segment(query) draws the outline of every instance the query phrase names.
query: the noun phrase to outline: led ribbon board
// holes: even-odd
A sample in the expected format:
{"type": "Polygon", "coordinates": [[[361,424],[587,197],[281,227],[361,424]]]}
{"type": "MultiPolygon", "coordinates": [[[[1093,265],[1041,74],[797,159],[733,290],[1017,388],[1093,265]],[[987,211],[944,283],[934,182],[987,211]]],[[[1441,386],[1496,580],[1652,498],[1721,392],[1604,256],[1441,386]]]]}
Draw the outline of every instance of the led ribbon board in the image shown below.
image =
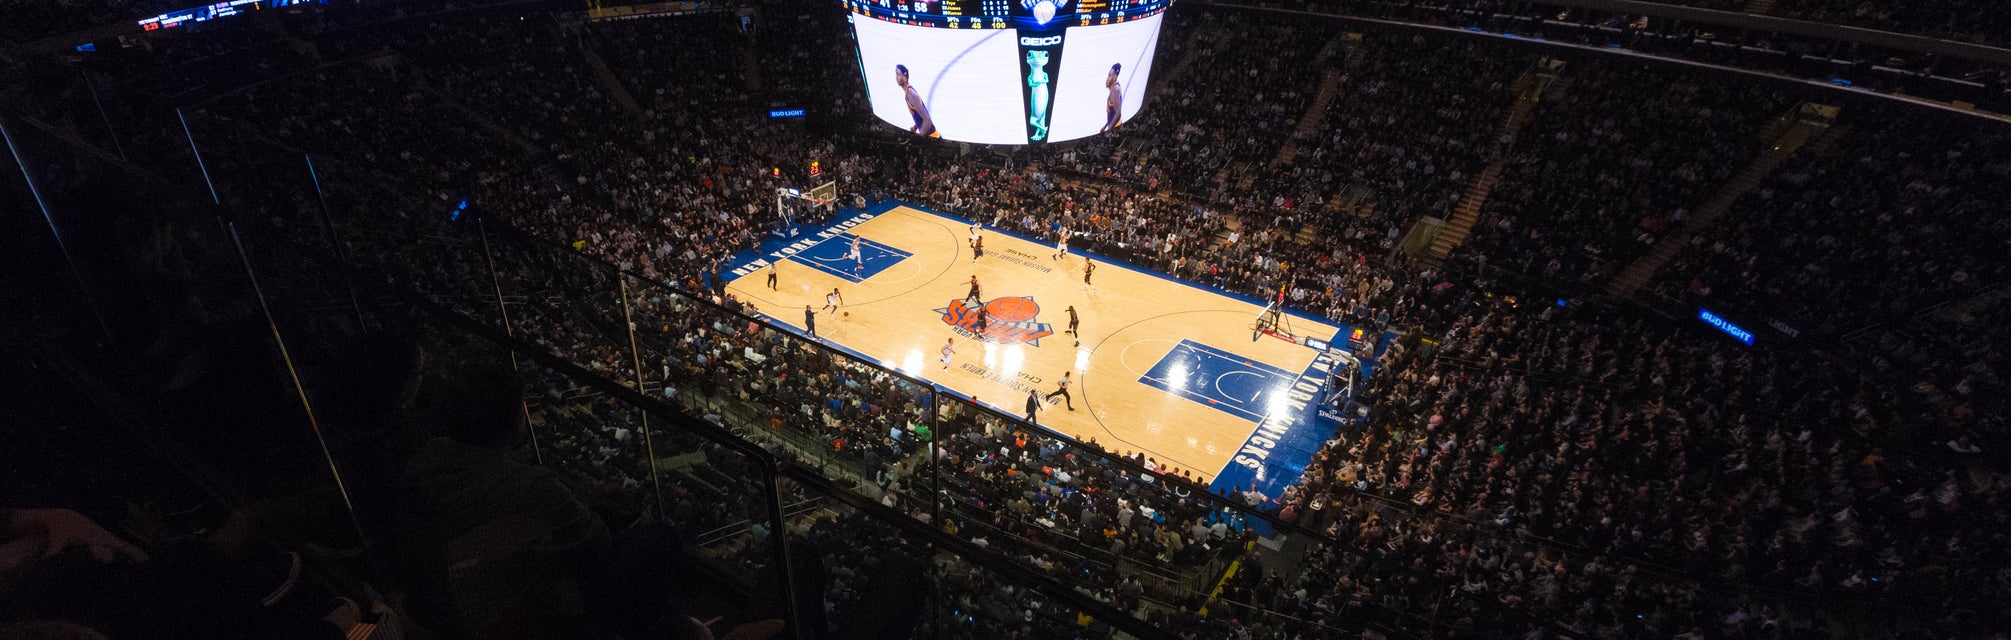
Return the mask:
{"type": "Polygon", "coordinates": [[[168,12],[137,21],[142,30],[152,31],[239,15],[264,8],[276,8],[301,4],[326,4],[326,0],[226,0],[215,3],[168,12]]]}

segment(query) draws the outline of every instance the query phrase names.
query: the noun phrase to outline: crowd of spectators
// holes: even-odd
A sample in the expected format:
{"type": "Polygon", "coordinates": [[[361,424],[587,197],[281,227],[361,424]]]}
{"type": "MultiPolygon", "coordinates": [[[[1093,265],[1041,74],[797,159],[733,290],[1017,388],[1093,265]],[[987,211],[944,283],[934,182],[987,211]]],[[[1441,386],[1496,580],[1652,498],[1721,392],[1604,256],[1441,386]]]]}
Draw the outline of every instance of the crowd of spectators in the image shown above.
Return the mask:
{"type": "MultiPolygon", "coordinates": [[[[1989,45],[2002,44],[2002,33],[2011,32],[2011,26],[2001,22],[2002,13],[1986,0],[1936,0],[1932,2],[1899,3],[1873,0],[1784,0],[1767,9],[1770,15],[1874,29],[1894,31],[1989,45]]],[[[113,23],[130,22],[194,4],[180,0],[61,0],[50,2],[17,2],[6,5],[9,20],[3,34],[17,41],[27,41],[113,23]]],[[[1729,11],[1741,11],[1748,8],[1747,0],[1660,0],[1666,3],[1729,11]]],[[[776,34],[794,33],[787,24],[796,19],[794,12],[777,12],[768,23],[784,25],[776,34]]],[[[378,11],[422,11],[433,3],[409,0],[400,4],[419,8],[395,7],[378,11]]],[[[478,5],[484,2],[461,1],[443,4],[478,5]]],[[[818,22],[814,17],[800,22],[818,22]]],[[[805,55],[815,47],[804,47],[805,55]]]]}
{"type": "Polygon", "coordinates": [[[1897,114],[1878,107],[1846,112],[1801,154],[1787,161],[1770,181],[1738,200],[1721,224],[1723,232],[1696,237],[1687,251],[1665,268],[1654,284],[1663,295],[1744,312],[1796,331],[1827,335],[1850,334],[1870,326],[1882,329],[1874,340],[1850,340],[1846,343],[1881,358],[1875,369],[1888,374],[1892,384],[1920,389],[1924,413],[1941,426],[1910,435],[1940,442],[2005,442],[2006,426],[1988,408],[1996,405],[1982,389],[1996,385],[1998,363],[1989,353],[1995,331],[1973,315],[1998,313],[1992,299],[1965,303],[2003,286],[2005,269],[2002,222],[1986,213],[2011,189],[2011,161],[2000,152],[2002,132],[1978,132],[1943,118],[1917,118],[1903,125],[1892,125],[1897,114]],[[1918,317],[1950,303],[1956,305],[1940,316],[1918,317]],[[1914,321],[1922,322],[1938,331],[1912,330],[1914,321]]]}
{"type": "Polygon", "coordinates": [[[1506,168],[1489,197],[1458,259],[1561,281],[1591,285],[1605,282],[1677,227],[1757,154],[1762,127],[1792,106],[1785,95],[1697,73],[1650,69],[1623,61],[1571,60],[1561,80],[1549,88],[1516,139],[1506,168]]]}
{"type": "MultiPolygon", "coordinates": [[[[2007,31],[2003,13],[1986,0],[1937,0],[1930,2],[1907,3],[1888,0],[1779,0],[1763,8],[1764,15],[1938,38],[1991,46],[2003,46],[2007,31]]],[[[1498,3],[1471,1],[1422,5],[1389,1],[1387,11],[1414,10],[1418,7],[1509,13],[1528,10],[1505,8],[1498,3]]],[[[1723,11],[1746,12],[1759,8],[1747,0],[1650,0],[1654,2],[1723,11]]],[[[1553,15],[1569,9],[1553,6],[1539,6],[1535,12],[1553,15]]],[[[1326,4],[1320,0],[1311,0],[1306,4],[1316,8],[1326,4]]],[[[1637,17],[1621,14],[1620,19],[1630,22],[1637,17]]]]}
{"type": "MultiPolygon", "coordinates": [[[[1520,264],[1579,281],[1606,275],[1711,193],[1760,142],[1751,135],[1789,101],[1684,72],[1572,61],[1568,89],[1536,110],[1467,258],[1443,272],[1385,262],[1402,223],[1445,212],[1491,152],[1527,57],[1416,36],[1373,35],[1353,43],[1321,23],[1209,11],[1171,21],[1159,68],[1182,73],[1121,136],[1024,153],[1009,164],[834,142],[801,127],[759,119],[738,23],[715,16],[571,26],[540,16],[481,10],[331,34],[396,54],[248,88],[194,114],[220,176],[248,175],[298,149],[328,156],[341,235],[356,259],[477,318],[494,318],[492,286],[516,294],[511,330],[559,355],[751,435],[775,452],[847,468],[891,506],[1193,637],[1287,637],[1346,629],[1455,629],[1500,636],[1536,630],[1618,637],[1821,635],[1767,607],[1769,592],[1925,607],[1918,622],[1959,634],[1987,625],[2006,576],[2002,477],[1885,446],[1894,434],[1911,434],[1996,383],[1970,368],[1940,370],[1928,388],[1880,385],[1841,365],[1810,370],[1797,353],[1742,350],[1638,319],[1514,303],[1464,276],[1474,263],[1520,264]],[[765,234],[774,188],[767,172],[816,156],[847,189],[900,197],[1034,236],[1062,226],[1137,264],[1235,292],[1287,298],[1311,313],[1411,332],[1383,358],[1364,398],[1377,407],[1366,429],[1338,431],[1287,495],[1250,501],[1324,537],[1291,561],[1245,552],[1250,519],[1207,492],[1206,470],[1171,469],[1143,454],[1068,442],[757,322],[717,285],[720,262],[765,234]],[[445,213],[466,197],[493,223],[495,283],[474,240],[445,213]],[[1213,598],[1177,587],[1184,577],[1234,558],[1249,567],[1213,598]],[[1320,128],[1293,138],[1327,67],[1340,76],[1320,128]],[[1366,186],[1363,211],[1329,211],[1336,182],[1366,186]],[[586,53],[597,52],[621,85],[605,85],[586,53]],[[1289,140],[1298,152],[1280,171],[1267,166],[1289,140]],[[642,113],[621,106],[616,88],[635,96],[642,113]]],[[[1845,263],[1956,243],[1875,286],[1894,312],[1915,308],[1957,275],[1994,283],[1990,227],[1972,231],[2004,175],[1991,138],[1881,130],[1868,122],[1755,198],[1792,198],[1800,208],[1754,206],[1732,215],[1751,241],[1693,247],[1712,259],[1675,267],[1711,282],[1693,295],[1784,298],[1811,313],[1872,293],[1845,263]],[[1811,241],[1792,232],[1817,207],[1854,226],[1811,241]],[[1947,222],[1891,225],[1898,210],[1947,222]]],[[[533,419],[552,458],[610,513],[643,511],[654,481],[669,478],[659,510],[695,532],[728,528],[747,514],[724,508],[755,477],[722,468],[667,475],[637,449],[732,457],[693,438],[647,429],[627,406],[534,374],[533,419]]],[[[266,183],[223,179],[228,204],[317,243],[311,198],[266,183]]],[[[829,95],[840,110],[860,99],[848,59],[789,58],[800,67],[763,77],[786,97],[829,95]]],[[[996,618],[1028,609],[1032,596],[939,559],[931,571],[959,597],[996,618]]],[[[845,552],[843,527],[808,527],[833,558],[845,552]]],[[[756,26],[765,39],[823,27],[756,26]]],[[[753,543],[730,561],[762,563],[753,543]]],[[[1067,629],[1025,618],[1033,633],[1067,629]]]]}
{"type": "Polygon", "coordinates": [[[1464,588],[1515,599],[1537,616],[1566,621],[1566,627],[1635,625],[1623,613],[1654,609],[1659,635],[1709,627],[1721,606],[1700,589],[1720,581],[1845,598],[1951,598],[1962,608],[1985,606],[1958,586],[1992,582],[1965,559],[2002,553],[2002,548],[1967,547],[2000,525],[2004,487],[1995,475],[1942,465],[1934,456],[1899,456],[1867,441],[1886,425],[1907,420],[1888,390],[1838,370],[1812,371],[1793,360],[1720,345],[1689,343],[1673,331],[1610,318],[1573,318],[1561,313],[1531,314],[1492,304],[1487,313],[1433,338],[1442,344],[1428,357],[1386,360],[1368,395],[1383,411],[1369,430],[1334,441],[1309,468],[1303,500],[1335,499],[1357,492],[1442,513],[1442,524],[1557,542],[1560,551],[1544,561],[1595,582],[1534,581],[1498,560],[1507,549],[1498,546],[1461,558],[1464,588]],[[1642,589],[1669,590],[1672,582],[1646,579],[1651,572],[1704,578],[1702,584],[1673,583],[1682,601],[1710,603],[1691,610],[1622,597],[1604,601],[1570,597],[1574,589],[1613,588],[1596,580],[1632,581],[1639,572],[1642,589]],[[1826,431],[1810,425],[1855,423],[1850,431],[1826,431]]]}
{"type": "Polygon", "coordinates": [[[1299,141],[1295,161],[1271,191],[1286,193],[1303,208],[1319,209],[1337,184],[1362,185],[1372,194],[1357,215],[1361,230],[1337,229],[1345,236],[1366,236],[1426,215],[1445,218],[1457,196],[1485,165],[1512,98],[1510,88],[1534,58],[1475,42],[1443,43],[1420,35],[1366,34],[1343,50],[1335,98],[1328,103],[1321,128],[1299,141]],[[1439,72],[1456,67],[1456,74],[1439,72]]]}
{"type": "MultiPolygon", "coordinates": [[[[1184,70],[1186,82],[1161,84],[1149,110],[1127,125],[1129,135],[1148,138],[1152,154],[1133,154],[1129,162],[1110,162],[1110,173],[1140,182],[1176,183],[1201,193],[1259,177],[1293,130],[1319,86],[1319,61],[1329,41],[1339,35],[1286,16],[1234,12],[1199,16],[1189,32],[1171,28],[1163,38],[1168,45],[1178,42],[1185,48],[1161,46],[1160,59],[1169,71],[1184,70]],[[1272,43],[1280,46],[1252,47],[1250,43],[1272,43]]],[[[1097,169],[1105,169],[1101,155],[1084,152],[1078,156],[1097,169]]]]}
{"type": "Polygon", "coordinates": [[[1706,301],[1729,301],[1805,329],[1837,333],[1968,294],[2002,281],[2005,269],[2002,221],[1984,214],[2011,191],[2011,158],[2002,153],[2003,134],[1976,131],[1965,123],[1943,118],[1922,118],[1896,127],[1897,112],[1871,107],[1846,113],[1805,153],[1789,160],[1771,180],[1736,203],[1724,222],[1727,232],[1693,239],[1693,250],[1662,273],[1665,292],[1706,301]]]}
{"type": "Polygon", "coordinates": [[[1887,2],[1872,0],[1785,0],[1776,3],[1769,13],[1777,16],[1864,28],[1902,32],[1999,47],[2007,44],[2006,34],[2011,32],[2011,23],[2001,8],[1985,0],[1935,0],[1924,2],[1887,2]]]}
{"type": "Polygon", "coordinates": [[[745,58],[740,67],[747,74],[758,74],[770,107],[782,108],[816,103],[834,119],[856,118],[865,113],[865,96],[862,86],[850,83],[832,83],[826,73],[845,73],[843,65],[833,65],[832,61],[851,61],[856,55],[850,37],[851,29],[844,13],[828,11],[815,4],[767,3],[759,5],[746,46],[754,54],[745,58]]]}

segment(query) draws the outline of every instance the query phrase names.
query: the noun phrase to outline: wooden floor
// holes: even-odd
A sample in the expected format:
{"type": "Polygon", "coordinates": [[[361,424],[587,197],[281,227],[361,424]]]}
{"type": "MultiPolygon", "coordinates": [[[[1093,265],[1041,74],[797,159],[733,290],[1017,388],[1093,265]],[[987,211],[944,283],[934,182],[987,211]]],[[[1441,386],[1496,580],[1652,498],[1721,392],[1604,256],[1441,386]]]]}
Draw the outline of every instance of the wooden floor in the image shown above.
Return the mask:
{"type": "MultiPolygon", "coordinates": [[[[818,313],[817,327],[820,337],[1015,415],[1023,414],[1027,388],[1046,395],[1065,371],[1073,372],[1073,412],[1057,402],[1039,415],[1040,425],[1119,451],[1138,451],[1213,480],[1255,431],[1257,422],[1192,395],[1171,392],[1140,380],[1185,340],[1244,359],[1233,366],[1268,366],[1297,375],[1318,355],[1313,349],[1275,339],[1252,340],[1252,326],[1261,306],[1152,274],[1100,263],[1094,275],[1095,291],[1083,290],[1082,255],[1053,260],[1053,243],[1038,244],[986,229],[984,257],[973,264],[967,222],[898,206],[849,229],[853,234],[913,254],[858,283],[793,260],[779,261],[779,288],[767,288],[765,268],[730,281],[728,291],[784,324],[801,328],[805,304],[818,309],[834,287],[845,299],[841,314],[818,313]],[[965,297],[972,274],[983,284],[982,300],[1029,296],[1038,307],[1038,316],[1009,330],[1012,336],[1038,335],[1045,323],[1052,332],[1034,343],[1003,344],[959,334],[943,316],[965,297]],[[1080,313],[1080,346],[1066,333],[1070,304],[1080,313]],[[954,339],[955,353],[947,370],[937,359],[947,339],[954,339]]],[[[1339,331],[1335,325],[1292,319],[1295,333],[1325,339],[1339,331]]],[[[1027,309],[1023,303],[1009,301],[989,308],[1008,312],[1027,309]]],[[[1175,380],[1160,386],[1181,387],[1187,381],[1175,380]]],[[[824,242],[850,243],[842,236],[824,242]]]]}

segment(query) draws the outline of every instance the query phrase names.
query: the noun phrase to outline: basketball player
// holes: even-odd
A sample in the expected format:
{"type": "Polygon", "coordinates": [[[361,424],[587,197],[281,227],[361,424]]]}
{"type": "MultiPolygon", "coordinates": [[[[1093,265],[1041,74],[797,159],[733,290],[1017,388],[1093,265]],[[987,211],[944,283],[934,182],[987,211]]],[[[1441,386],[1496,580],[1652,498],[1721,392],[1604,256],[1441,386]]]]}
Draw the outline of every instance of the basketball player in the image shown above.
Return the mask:
{"type": "Polygon", "coordinates": [[[1061,260],[1065,259],[1068,251],[1067,247],[1070,233],[1065,227],[1060,230],[1060,235],[1057,241],[1055,252],[1051,259],[1061,260]]]}
{"type": "Polygon", "coordinates": [[[847,257],[855,261],[855,272],[863,269],[863,258],[861,252],[862,237],[854,235],[850,247],[850,251],[847,257]]]}
{"type": "Polygon", "coordinates": [[[1065,333],[1075,336],[1075,346],[1080,346],[1080,337],[1077,331],[1079,319],[1076,311],[1071,304],[1066,310],[1069,316],[1068,328],[1065,333]]]}
{"type": "Polygon", "coordinates": [[[837,288],[834,288],[831,292],[827,294],[827,304],[824,308],[833,312],[837,311],[839,306],[842,302],[842,297],[837,288]]]}
{"type": "Polygon", "coordinates": [[[1120,124],[1123,98],[1122,88],[1118,80],[1121,64],[1113,64],[1106,78],[1106,85],[1110,90],[1106,103],[1106,123],[1100,132],[1107,133],[1120,124]]]}
{"type": "Polygon", "coordinates": [[[1096,267],[1094,262],[1086,259],[1084,266],[1084,283],[1083,290],[1094,292],[1095,290],[1092,283],[1092,274],[1096,267]]]}
{"type": "Polygon", "coordinates": [[[896,65],[896,82],[903,89],[907,108],[915,124],[910,128],[911,132],[931,137],[940,137],[927,107],[923,102],[919,92],[912,87],[909,80],[910,74],[905,65],[896,65]]]}
{"type": "Polygon", "coordinates": [[[980,296],[980,285],[976,275],[974,273],[969,282],[969,290],[964,301],[969,302],[973,302],[982,305],[982,300],[980,296]]]}
{"type": "Polygon", "coordinates": [[[974,247],[978,246],[980,242],[982,229],[981,222],[974,220],[970,226],[970,245],[974,247]]]}
{"type": "Polygon", "coordinates": [[[989,317],[988,306],[980,306],[975,324],[975,331],[978,335],[981,341],[984,337],[988,329],[989,317]]]}
{"type": "Polygon", "coordinates": [[[1072,401],[1068,388],[1071,381],[1070,376],[1071,372],[1065,371],[1061,379],[1057,380],[1058,389],[1045,397],[1046,400],[1050,400],[1057,395],[1063,397],[1067,406],[1068,410],[1073,410],[1072,401]]]}
{"type": "Polygon", "coordinates": [[[777,290],[778,274],[777,267],[778,263],[771,262],[767,269],[766,284],[773,290],[777,290]]]}
{"type": "Polygon", "coordinates": [[[944,372],[948,369],[954,353],[954,338],[949,338],[941,349],[939,359],[943,366],[944,372]]]}
{"type": "Polygon", "coordinates": [[[972,262],[974,263],[983,256],[984,250],[983,244],[981,238],[974,237],[972,246],[973,256],[972,262]]]}

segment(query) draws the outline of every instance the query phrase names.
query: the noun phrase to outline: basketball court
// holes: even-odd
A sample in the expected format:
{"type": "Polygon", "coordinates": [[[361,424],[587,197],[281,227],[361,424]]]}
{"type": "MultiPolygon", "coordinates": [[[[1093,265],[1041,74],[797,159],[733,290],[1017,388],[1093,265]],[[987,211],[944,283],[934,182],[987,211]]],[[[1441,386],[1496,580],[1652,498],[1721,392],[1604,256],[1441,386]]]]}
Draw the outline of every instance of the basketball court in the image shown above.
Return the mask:
{"type": "MultiPolygon", "coordinates": [[[[1077,252],[1055,260],[1053,238],[1036,241],[986,228],[983,257],[973,262],[968,221],[905,205],[886,204],[844,217],[828,228],[773,242],[735,264],[728,276],[728,291],[780,324],[802,331],[805,305],[817,310],[816,335],[825,342],[1016,416],[1022,415],[1029,389],[1045,398],[1069,372],[1073,411],[1057,396],[1036,417],[1039,425],[1115,451],[1137,451],[1224,488],[1254,486],[1273,497],[1298,478],[1312,453],[1332,431],[1319,417],[1321,389],[1337,359],[1324,351],[1271,336],[1252,337],[1264,304],[1077,252]],[[966,300],[971,277],[977,277],[988,321],[981,326],[976,304],[966,300]],[[836,314],[821,310],[833,288],[845,302],[836,314]],[[1092,291],[1083,282],[1084,260],[1096,260],[1092,291]],[[1080,337],[1067,334],[1071,305],[1080,317],[1080,337]],[[938,359],[947,340],[955,349],[947,368],[938,359]],[[779,271],[776,290],[765,285],[771,262],[779,271]]],[[[1292,334],[1346,347],[1345,326],[1299,316],[1288,318],[1292,334]]]]}

